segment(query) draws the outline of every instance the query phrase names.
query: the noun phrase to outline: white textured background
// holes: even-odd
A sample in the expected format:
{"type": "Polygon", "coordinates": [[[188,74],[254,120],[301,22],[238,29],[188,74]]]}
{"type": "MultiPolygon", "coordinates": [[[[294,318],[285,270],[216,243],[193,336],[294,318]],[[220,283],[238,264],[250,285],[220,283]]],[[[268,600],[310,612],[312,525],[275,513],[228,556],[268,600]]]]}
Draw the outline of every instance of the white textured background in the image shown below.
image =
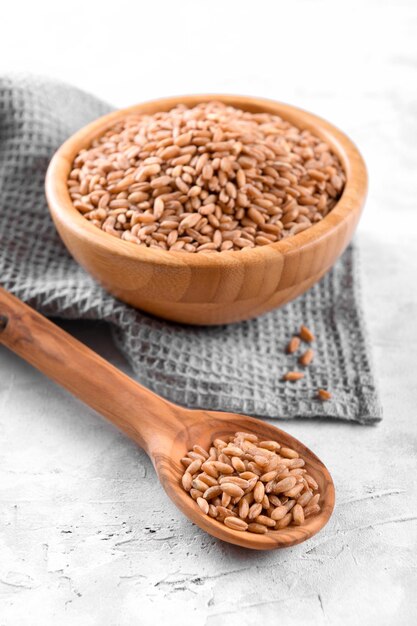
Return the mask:
{"type": "MultiPolygon", "coordinates": [[[[311,110],[343,128],[360,146],[370,170],[370,194],[357,237],[363,257],[363,294],[386,419],[375,428],[343,424],[288,422],[282,426],[313,448],[333,472],[338,496],[336,512],[327,528],[309,542],[286,551],[257,554],[216,542],[181,517],[164,495],[144,454],[89,410],[4,349],[0,349],[0,626],[131,626],[175,625],[244,626],[254,623],[293,625],[409,625],[417,623],[417,497],[415,476],[417,449],[417,260],[417,2],[409,0],[313,1],[184,0],[151,2],[117,1],[14,1],[1,6],[0,71],[31,71],[61,78],[89,90],[119,106],[154,97],[191,92],[233,92],[277,98],[311,110]]],[[[112,344],[106,328],[71,323],[67,328],[119,365],[123,365],[112,344]]]]}

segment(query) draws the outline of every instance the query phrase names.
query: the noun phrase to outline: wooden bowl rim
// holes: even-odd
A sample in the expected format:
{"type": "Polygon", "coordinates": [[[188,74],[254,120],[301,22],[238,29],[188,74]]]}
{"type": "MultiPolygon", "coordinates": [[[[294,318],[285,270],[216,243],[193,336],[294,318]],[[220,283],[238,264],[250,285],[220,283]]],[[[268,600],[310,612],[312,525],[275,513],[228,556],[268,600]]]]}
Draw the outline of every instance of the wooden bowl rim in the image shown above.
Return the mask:
{"type": "Polygon", "coordinates": [[[269,99],[225,94],[196,94],[157,99],[114,111],[98,118],[82,128],[65,141],[52,157],[46,174],[45,189],[51,215],[81,239],[106,253],[110,252],[116,255],[152,264],[203,267],[235,265],[239,262],[245,264],[264,262],[276,257],[277,253],[286,254],[313,245],[343,223],[352,211],[359,210],[363,205],[367,191],[367,171],[363,158],[354,143],[337,128],[322,118],[297,107],[269,99]],[[300,128],[308,129],[328,142],[339,157],[345,170],[347,179],[343,193],[337,204],[324,219],[306,230],[281,241],[264,246],[259,246],[243,251],[223,251],[218,254],[191,254],[180,251],[172,252],[138,245],[118,239],[98,228],[85,219],[72,203],[67,186],[67,180],[75,156],[81,149],[90,145],[91,141],[122,118],[132,114],[165,111],[181,103],[192,106],[201,102],[217,100],[242,109],[279,115],[300,128]]]}

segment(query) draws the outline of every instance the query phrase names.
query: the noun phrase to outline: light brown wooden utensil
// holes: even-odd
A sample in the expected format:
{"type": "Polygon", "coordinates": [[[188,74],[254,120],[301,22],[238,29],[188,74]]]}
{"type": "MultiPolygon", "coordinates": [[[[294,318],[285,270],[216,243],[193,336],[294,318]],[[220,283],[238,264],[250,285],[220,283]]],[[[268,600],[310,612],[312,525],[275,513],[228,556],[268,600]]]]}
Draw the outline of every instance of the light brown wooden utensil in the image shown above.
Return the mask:
{"type": "Polygon", "coordinates": [[[259,420],[242,415],[202,410],[190,410],[168,402],[140,385],[57,326],[10,294],[0,288],[0,342],[101,414],[139,444],[149,455],[164,489],[179,509],[203,530],[224,541],[253,549],[269,549],[287,547],[302,542],[317,533],[329,520],[334,506],[335,496],[332,478],[323,463],[303,444],[285,432],[259,420]],[[318,484],[322,497],[320,514],[310,518],[302,525],[260,535],[236,531],[203,514],[195,502],[182,488],[180,481],[183,471],[180,460],[195,442],[207,447],[213,439],[238,431],[254,432],[266,440],[275,440],[298,451],[306,462],[306,468],[318,484]]]}
{"type": "Polygon", "coordinates": [[[221,324],[251,318],[284,304],[305,292],[328,271],[350,242],[360,216],[367,190],[367,175],[364,162],[358,150],[349,138],[328,122],[312,114],[292,106],[266,99],[232,95],[188,95],[156,100],[111,113],[92,122],[70,137],[59,149],[51,160],[46,177],[46,194],[53,221],[65,245],[76,260],[113,295],[133,306],[163,318],[194,324],[221,324]],[[118,239],[96,227],[82,216],[72,203],[66,182],[75,156],[112,125],[128,115],[166,111],[182,102],[190,106],[214,99],[251,112],[264,112],[281,116],[298,127],[309,130],[326,141],[340,158],[346,172],[347,181],[341,198],[329,214],[311,228],[275,243],[239,252],[227,251],[210,255],[168,251],[138,245],[118,239]]]}

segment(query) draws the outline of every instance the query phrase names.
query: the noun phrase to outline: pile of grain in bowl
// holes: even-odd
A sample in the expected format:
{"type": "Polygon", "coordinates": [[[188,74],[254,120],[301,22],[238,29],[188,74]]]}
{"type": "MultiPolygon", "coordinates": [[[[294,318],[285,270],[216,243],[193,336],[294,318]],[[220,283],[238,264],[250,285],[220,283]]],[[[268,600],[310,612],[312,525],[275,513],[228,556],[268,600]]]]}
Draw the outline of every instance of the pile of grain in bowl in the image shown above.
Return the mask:
{"type": "Polygon", "coordinates": [[[212,100],[190,108],[181,104],[167,112],[159,112],[152,115],[129,115],[110,128],[76,156],[68,181],[69,192],[74,205],[91,223],[111,235],[139,245],[175,251],[210,253],[229,250],[244,250],[272,243],[305,230],[321,220],[334,207],[342,193],[346,179],[341,163],[328,144],[307,130],[301,130],[276,115],[244,111],[212,100]]]}
{"type": "Polygon", "coordinates": [[[215,440],[208,451],[196,444],[181,461],[185,469],[182,479],[182,486],[197,503],[203,512],[234,530],[263,534],[271,530],[280,530],[292,524],[299,526],[303,524],[306,518],[320,512],[318,485],[304,468],[305,462],[293,449],[282,447],[276,441],[260,441],[256,435],[250,433],[238,432],[233,436],[215,440]]]}

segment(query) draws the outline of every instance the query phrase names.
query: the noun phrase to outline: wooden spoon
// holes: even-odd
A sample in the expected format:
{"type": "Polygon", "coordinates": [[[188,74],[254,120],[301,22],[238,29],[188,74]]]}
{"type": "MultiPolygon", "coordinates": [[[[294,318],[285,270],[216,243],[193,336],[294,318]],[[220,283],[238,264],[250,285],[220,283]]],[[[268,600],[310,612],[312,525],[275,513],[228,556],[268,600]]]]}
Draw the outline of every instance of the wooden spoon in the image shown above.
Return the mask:
{"type": "Polygon", "coordinates": [[[190,410],[171,403],[146,389],[47,319],[0,288],[0,342],[104,416],[143,448],[150,457],[165,491],[180,510],[202,529],[223,541],[253,549],[271,549],[291,546],[310,538],[326,524],[333,510],[335,498],[333,482],[327,468],[306,446],[285,432],[259,420],[242,415],[214,411],[190,410]],[[236,531],[203,514],[193,499],[182,488],[180,481],[184,469],[179,461],[196,442],[206,448],[214,438],[236,433],[236,430],[255,433],[265,440],[275,440],[296,450],[306,461],[306,468],[316,481],[322,494],[320,513],[307,519],[302,526],[292,526],[262,535],[236,531]]]}

